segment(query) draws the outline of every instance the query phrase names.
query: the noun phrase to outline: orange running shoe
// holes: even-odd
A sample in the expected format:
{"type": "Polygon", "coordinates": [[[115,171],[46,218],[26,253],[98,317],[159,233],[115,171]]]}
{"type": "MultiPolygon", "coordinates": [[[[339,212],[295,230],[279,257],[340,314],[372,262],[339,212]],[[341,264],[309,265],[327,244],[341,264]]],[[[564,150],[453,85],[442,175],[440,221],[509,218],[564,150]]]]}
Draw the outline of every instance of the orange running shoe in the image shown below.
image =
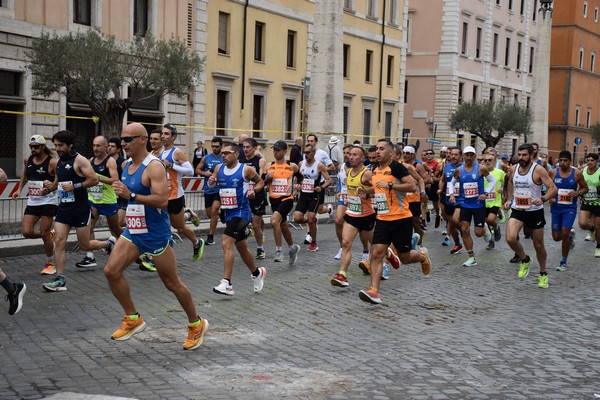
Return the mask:
{"type": "Polygon", "coordinates": [[[137,320],[132,320],[127,314],[123,319],[121,327],[116,331],[112,334],[111,339],[121,341],[128,340],[132,336],[137,333],[141,332],[146,328],[146,323],[140,315],[137,320]]]}
{"type": "Polygon", "coordinates": [[[197,348],[202,345],[203,339],[205,334],[208,329],[209,325],[208,321],[206,319],[202,319],[202,321],[199,325],[195,326],[190,326],[188,323],[188,335],[186,340],[183,345],[183,350],[192,350],[197,348]]]}

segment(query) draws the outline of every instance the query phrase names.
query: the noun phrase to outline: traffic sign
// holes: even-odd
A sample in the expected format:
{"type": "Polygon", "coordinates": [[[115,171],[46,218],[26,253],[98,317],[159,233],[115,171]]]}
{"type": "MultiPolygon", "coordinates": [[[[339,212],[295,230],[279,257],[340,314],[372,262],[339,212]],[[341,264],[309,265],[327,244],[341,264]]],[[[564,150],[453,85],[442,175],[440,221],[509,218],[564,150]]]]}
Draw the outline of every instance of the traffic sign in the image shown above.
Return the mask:
{"type": "Polygon", "coordinates": [[[441,141],[440,140],[432,139],[427,139],[425,140],[427,143],[434,144],[441,144],[441,141]]]}
{"type": "Polygon", "coordinates": [[[575,144],[578,145],[582,143],[582,138],[580,137],[576,137],[574,141],[575,144]]]}

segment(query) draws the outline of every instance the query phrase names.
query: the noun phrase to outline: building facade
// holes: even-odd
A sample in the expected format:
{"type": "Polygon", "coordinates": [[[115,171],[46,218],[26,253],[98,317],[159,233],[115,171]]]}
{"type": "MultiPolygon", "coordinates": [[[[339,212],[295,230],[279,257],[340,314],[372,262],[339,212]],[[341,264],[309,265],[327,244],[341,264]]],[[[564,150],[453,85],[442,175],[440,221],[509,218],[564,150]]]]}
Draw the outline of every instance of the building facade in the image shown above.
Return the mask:
{"type": "MultiPolygon", "coordinates": [[[[436,146],[457,144],[462,147],[471,144],[482,150],[484,143],[467,133],[451,131],[448,125],[448,118],[452,110],[461,102],[474,100],[507,101],[528,107],[531,99],[532,75],[535,59],[537,27],[536,22],[539,5],[537,0],[449,0],[442,2],[435,0],[418,0],[410,3],[408,14],[408,39],[405,99],[404,136],[416,140],[436,139],[436,146]]],[[[500,152],[514,154],[520,138],[507,136],[498,145],[500,152]]]]}
{"type": "Polygon", "coordinates": [[[583,158],[587,152],[598,152],[600,143],[593,141],[589,128],[600,121],[600,99],[597,94],[600,89],[600,69],[595,59],[600,53],[600,25],[599,18],[600,0],[573,0],[572,2],[554,1],[551,52],[549,117],[549,156],[556,159],[560,151],[565,149],[572,152],[574,163],[583,158]]]}

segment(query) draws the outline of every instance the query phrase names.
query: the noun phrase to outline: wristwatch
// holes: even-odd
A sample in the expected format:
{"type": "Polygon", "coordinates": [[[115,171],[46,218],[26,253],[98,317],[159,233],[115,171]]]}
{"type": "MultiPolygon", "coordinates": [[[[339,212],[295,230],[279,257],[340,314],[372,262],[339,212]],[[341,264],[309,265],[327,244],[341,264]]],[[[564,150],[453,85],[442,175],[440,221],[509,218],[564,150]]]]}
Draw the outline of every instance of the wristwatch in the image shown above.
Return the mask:
{"type": "Polygon", "coordinates": [[[389,190],[392,190],[393,186],[393,182],[389,182],[388,185],[389,190]]]}
{"type": "Polygon", "coordinates": [[[136,193],[131,192],[130,195],[130,200],[135,201],[136,199],[136,193]]]}

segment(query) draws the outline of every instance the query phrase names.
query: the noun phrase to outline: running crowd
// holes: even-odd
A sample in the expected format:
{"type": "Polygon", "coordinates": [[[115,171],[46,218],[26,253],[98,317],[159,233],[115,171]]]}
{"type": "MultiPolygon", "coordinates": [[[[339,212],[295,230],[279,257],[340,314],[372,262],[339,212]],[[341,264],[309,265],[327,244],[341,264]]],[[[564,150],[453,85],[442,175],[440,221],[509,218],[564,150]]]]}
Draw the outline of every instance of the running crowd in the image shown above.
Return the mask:
{"type": "MultiPolygon", "coordinates": [[[[570,151],[561,151],[557,168],[551,169],[538,155],[537,143],[520,145],[513,166],[493,148],[486,148],[480,156],[472,146],[441,148],[439,160],[432,149],[423,150],[419,161],[415,148],[382,139],[366,149],[359,144],[347,144],[333,157],[339,139],[333,137],[329,142],[329,153],[319,148],[317,135],[308,135],[306,144],[298,137],[288,157],[288,144],[280,139],[272,147],[274,162],[267,163],[256,140],[241,134],[237,143],[224,143],[219,136],[211,140],[211,152],[200,154],[191,166],[188,155],[174,145],[178,130],[170,123],[148,134],[142,124],[127,124],[119,139],[97,136],[93,143],[94,156],[88,160],[74,150],[75,135],[68,131],[57,132],[52,139],[58,158],[54,158],[41,135],[33,135],[30,142],[31,155],[25,162],[20,187],[28,186],[28,200],[22,224],[23,237],[43,239],[47,260],[40,274],[56,276],[42,287],[49,292],[67,291],[65,272],[67,235],[74,226],[79,247],[87,253],[77,268],[96,268],[94,250],[104,250],[110,254],[103,271],[110,287],[125,312],[122,324],[112,335],[113,340],[126,340],[145,329],[146,324],[133,303],[124,270],[136,261],[142,271],[157,272],[166,288],[174,293],[188,317],[188,335],[183,347],[187,350],[200,347],[209,323],[198,315],[190,292],[178,275],[171,229],[192,241],[192,260],[200,261],[206,245],[213,245],[218,219],[226,225],[221,240],[224,263],[223,279],[212,290],[219,295],[234,296],[232,277],[236,250],[251,274],[254,293],[262,291],[267,270],[254,261],[266,259],[263,218],[270,203],[274,242],[273,263],[284,262],[282,240],[286,241],[289,265],[296,264],[301,245],[294,243],[290,223],[306,224],[308,251],[318,251],[317,214],[328,213],[335,221],[340,248],[335,257],[341,264],[329,281],[334,287],[349,287],[348,270],[352,262],[351,246],[358,235],[364,252],[357,266],[370,277],[370,286],[358,293],[360,299],[371,304],[381,304],[380,282],[389,278],[389,267],[397,269],[403,264],[419,263],[423,274],[428,276],[432,264],[423,240],[433,216],[435,229],[445,223],[443,246],[452,246],[449,254],[468,253],[464,267],[477,267],[473,236],[483,237],[490,251],[501,238],[500,223],[506,222],[505,239],[515,253],[510,262],[520,263],[518,278],[527,278],[533,258],[524,251],[519,235],[532,239],[539,267],[538,287],[548,288],[547,257],[543,241],[545,224],[543,203],[551,203],[552,239],[562,243],[562,257],[556,268],[559,272],[568,269],[568,256],[575,244],[574,222],[579,214],[579,228],[590,231],[586,240],[596,240],[595,257],[600,257],[600,235],[594,235],[600,220],[598,153],[587,154],[584,168],[574,168],[570,151]],[[194,174],[205,178],[205,209],[210,222],[207,240],[199,238],[186,224],[187,219],[198,227],[200,219],[194,211],[186,207],[181,177],[194,174]],[[93,227],[101,214],[105,216],[112,236],[105,240],[95,240],[93,227]],[[325,191],[335,180],[337,205],[325,204],[325,191]],[[256,257],[247,246],[250,235],[256,239],[256,257]]],[[[0,270],[0,285],[6,289],[10,315],[20,311],[27,285],[9,280],[0,270]]],[[[6,174],[0,170],[0,180],[6,180],[6,174]]]]}

